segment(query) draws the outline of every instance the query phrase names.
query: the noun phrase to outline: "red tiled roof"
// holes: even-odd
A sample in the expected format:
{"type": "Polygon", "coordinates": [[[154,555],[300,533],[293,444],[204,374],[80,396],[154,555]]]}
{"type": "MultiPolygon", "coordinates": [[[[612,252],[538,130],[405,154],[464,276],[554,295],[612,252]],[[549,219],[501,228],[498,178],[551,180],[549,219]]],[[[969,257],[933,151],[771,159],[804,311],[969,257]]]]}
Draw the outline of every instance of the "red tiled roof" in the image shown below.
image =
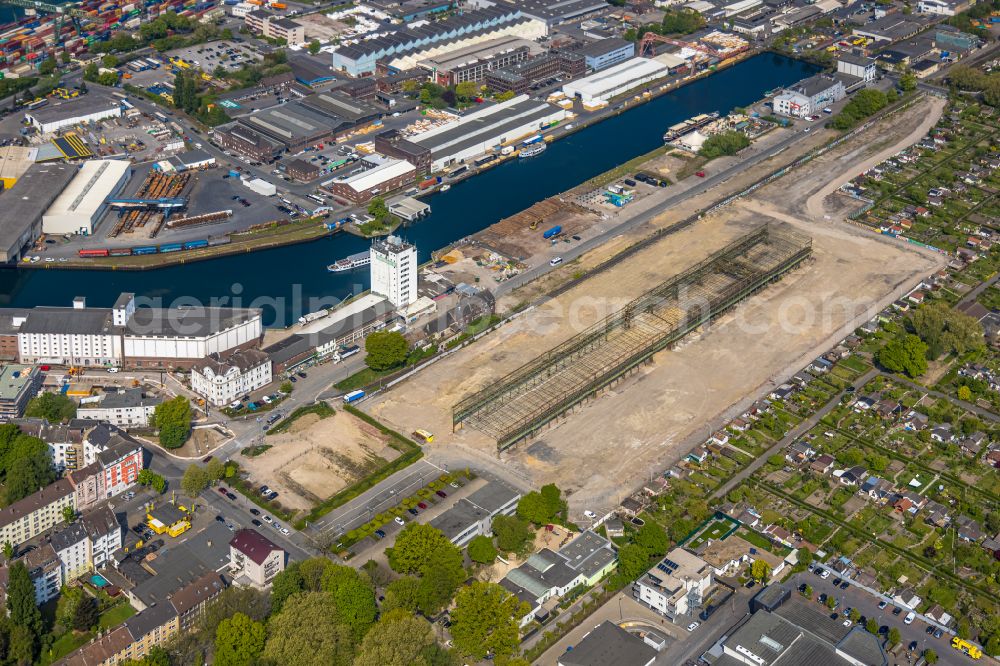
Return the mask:
{"type": "Polygon", "coordinates": [[[230,542],[230,545],[238,550],[253,561],[259,565],[263,563],[272,552],[276,550],[282,550],[258,531],[251,529],[240,529],[230,542]]]}

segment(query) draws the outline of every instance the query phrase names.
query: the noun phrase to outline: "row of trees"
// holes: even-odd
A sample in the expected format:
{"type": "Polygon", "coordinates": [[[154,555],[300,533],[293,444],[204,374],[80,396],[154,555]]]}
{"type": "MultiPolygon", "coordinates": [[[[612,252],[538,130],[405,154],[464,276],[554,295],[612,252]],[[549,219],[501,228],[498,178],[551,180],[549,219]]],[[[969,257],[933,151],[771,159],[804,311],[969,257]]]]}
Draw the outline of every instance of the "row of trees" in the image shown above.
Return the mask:
{"type": "Polygon", "coordinates": [[[960,355],[983,349],[985,345],[982,326],[976,319],[955,310],[943,302],[925,305],[913,311],[904,322],[906,333],[887,342],[878,352],[876,358],[880,365],[893,372],[901,372],[915,378],[927,371],[928,360],[934,360],[944,355],[953,354],[960,355]]]}
{"type": "Polygon", "coordinates": [[[693,33],[704,27],[706,23],[705,19],[699,12],[684,8],[672,8],[665,11],[663,21],[659,24],[651,24],[638,30],[631,28],[624,33],[624,38],[633,41],[638,41],[645,33],[650,32],[662,35],[685,35],[693,33]]]}
{"type": "Polygon", "coordinates": [[[887,106],[890,100],[886,93],[876,89],[868,88],[855,93],[853,97],[831,123],[834,128],[842,130],[850,129],[866,118],[871,116],[887,106]]]}
{"type": "MultiPolygon", "coordinates": [[[[181,489],[190,497],[195,498],[212,484],[226,477],[227,473],[226,465],[217,458],[212,458],[206,465],[192,464],[185,470],[181,480],[181,489]]],[[[140,475],[140,484],[142,479],[140,475]]]]}
{"type": "Polygon", "coordinates": [[[750,139],[742,132],[733,130],[715,134],[707,138],[699,151],[699,155],[711,159],[723,156],[734,155],[750,145],[750,139]]]}

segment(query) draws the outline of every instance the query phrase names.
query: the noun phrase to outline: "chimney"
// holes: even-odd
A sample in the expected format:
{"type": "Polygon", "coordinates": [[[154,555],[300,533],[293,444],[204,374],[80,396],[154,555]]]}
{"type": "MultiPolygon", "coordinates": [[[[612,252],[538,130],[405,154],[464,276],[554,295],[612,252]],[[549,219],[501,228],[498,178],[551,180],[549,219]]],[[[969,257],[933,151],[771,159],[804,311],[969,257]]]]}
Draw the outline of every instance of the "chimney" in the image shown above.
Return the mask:
{"type": "Polygon", "coordinates": [[[86,306],[86,297],[82,296],[78,296],[73,299],[73,309],[84,309],[86,306]]]}

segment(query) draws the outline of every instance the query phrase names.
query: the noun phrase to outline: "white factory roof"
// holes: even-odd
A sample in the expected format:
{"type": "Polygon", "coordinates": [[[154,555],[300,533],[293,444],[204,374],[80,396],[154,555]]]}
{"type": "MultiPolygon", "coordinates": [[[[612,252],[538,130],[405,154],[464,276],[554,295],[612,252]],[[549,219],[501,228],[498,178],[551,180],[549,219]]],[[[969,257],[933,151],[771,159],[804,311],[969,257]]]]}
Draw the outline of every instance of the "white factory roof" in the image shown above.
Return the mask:
{"type": "Polygon", "coordinates": [[[654,60],[663,64],[670,68],[680,67],[678,66],[686,65],[689,61],[673,53],[664,53],[653,57],[654,60]]]}
{"type": "Polygon", "coordinates": [[[347,185],[358,192],[364,192],[376,187],[389,180],[406,174],[415,168],[405,160],[393,159],[387,159],[375,167],[358,174],[352,175],[338,181],[347,185]]]}
{"type": "Polygon", "coordinates": [[[585,98],[596,98],[607,92],[625,86],[632,81],[661,74],[666,75],[667,66],[662,63],[648,58],[636,57],[581,79],[567,83],[562,90],[569,95],[580,94],[585,98]]]}
{"type": "Polygon", "coordinates": [[[95,214],[103,205],[123,176],[131,167],[131,162],[123,160],[92,160],[84,163],[70,183],[55,200],[45,213],[46,216],[67,215],[73,214],[91,216],[95,214]]]}

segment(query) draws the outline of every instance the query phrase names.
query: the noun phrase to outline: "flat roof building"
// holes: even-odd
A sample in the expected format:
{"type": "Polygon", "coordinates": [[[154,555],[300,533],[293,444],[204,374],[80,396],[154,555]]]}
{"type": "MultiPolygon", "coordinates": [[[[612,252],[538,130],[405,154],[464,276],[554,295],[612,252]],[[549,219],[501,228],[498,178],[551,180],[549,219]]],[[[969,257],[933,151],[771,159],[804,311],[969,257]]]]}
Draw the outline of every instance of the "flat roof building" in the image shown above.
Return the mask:
{"type": "Polygon", "coordinates": [[[343,123],[331,123],[330,117],[303,105],[299,102],[290,102],[278,106],[260,110],[253,114],[240,118],[239,123],[283,147],[286,151],[296,153],[307,147],[322,142],[339,129],[343,123]]]}
{"type": "Polygon", "coordinates": [[[96,226],[107,209],[106,199],[116,196],[128,181],[132,173],[131,162],[124,160],[91,160],[84,163],[72,181],[60,194],[43,215],[42,224],[42,233],[60,235],[67,234],[92,235],[96,226]]]}
{"type": "Polygon", "coordinates": [[[21,417],[29,400],[37,394],[42,382],[42,376],[40,370],[34,366],[9,364],[11,365],[0,365],[0,422],[21,417]]]}
{"type": "Polygon", "coordinates": [[[25,113],[25,118],[43,134],[57,131],[63,128],[109,118],[122,116],[122,109],[118,100],[107,96],[98,91],[68,100],[55,102],[43,107],[25,113]]]}
{"type": "Polygon", "coordinates": [[[324,182],[323,186],[336,196],[343,198],[355,204],[363,204],[369,202],[373,197],[387,193],[414,182],[416,175],[416,169],[408,161],[392,158],[383,158],[378,161],[377,166],[359,173],[350,175],[324,182]]]}
{"type": "Polygon", "coordinates": [[[451,542],[460,547],[464,545],[477,535],[490,533],[493,518],[498,515],[512,515],[522,494],[512,487],[498,481],[488,481],[487,484],[469,496],[458,501],[453,507],[431,520],[430,525],[442,531],[451,542]]]}
{"type": "Polygon", "coordinates": [[[33,164],[9,191],[0,195],[0,206],[4,210],[0,217],[0,263],[15,262],[21,258],[23,249],[38,239],[42,232],[42,219],[45,212],[76,175],[78,168],[74,165],[61,163],[33,164]]]}
{"type": "Polygon", "coordinates": [[[571,650],[566,652],[558,658],[557,666],[606,666],[610,664],[617,666],[648,666],[656,660],[657,650],[647,644],[640,638],[631,634],[609,620],[606,620],[588,633],[571,650]]]}
{"type": "Polygon", "coordinates": [[[602,13],[610,9],[609,4],[601,0],[559,0],[554,2],[550,0],[499,0],[498,5],[516,8],[523,14],[543,22],[550,26],[581,19],[585,17],[602,13]]]}
{"type": "Polygon", "coordinates": [[[612,98],[650,82],[668,75],[668,66],[653,59],[635,57],[584,78],[564,84],[562,91],[569,97],[579,99],[586,105],[594,105],[605,103],[612,98]]]}
{"type": "Polygon", "coordinates": [[[464,116],[456,122],[443,125],[411,137],[410,141],[430,150],[433,158],[432,170],[436,171],[456,163],[486,152],[498,144],[511,143],[537,132],[543,127],[566,117],[566,110],[548,103],[530,99],[527,95],[521,95],[503,103],[486,106],[464,116]]]}
{"type": "Polygon", "coordinates": [[[5,146],[0,148],[0,189],[5,190],[11,188],[16,182],[35,162],[36,148],[17,146],[5,146]]]}
{"type": "Polygon", "coordinates": [[[514,36],[505,36],[447,51],[419,62],[418,66],[428,71],[432,79],[440,85],[449,86],[464,82],[477,82],[483,80],[488,72],[515,64],[542,52],[542,48],[535,42],[514,36]]]}
{"type": "Polygon", "coordinates": [[[585,61],[588,68],[595,71],[623,62],[635,56],[635,43],[619,38],[608,38],[587,43],[573,50],[585,57],[585,61]]]}

